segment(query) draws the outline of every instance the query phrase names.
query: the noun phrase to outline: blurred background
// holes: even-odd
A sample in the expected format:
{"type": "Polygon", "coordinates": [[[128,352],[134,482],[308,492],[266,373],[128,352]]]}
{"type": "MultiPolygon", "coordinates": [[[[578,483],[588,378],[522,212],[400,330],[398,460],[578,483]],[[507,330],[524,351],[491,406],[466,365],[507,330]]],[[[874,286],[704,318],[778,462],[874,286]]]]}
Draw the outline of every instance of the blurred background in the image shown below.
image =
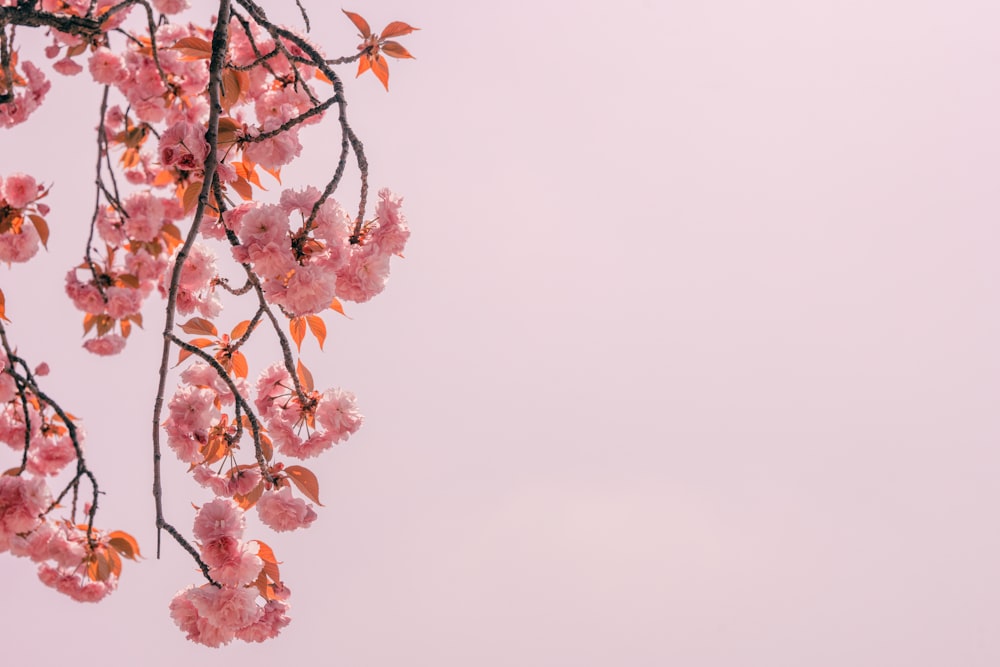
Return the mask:
{"type": "MultiPolygon", "coordinates": [[[[253,519],[247,533],[274,546],[292,594],[293,623],[270,644],[209,649],[186,642],[166,611],[174,592],[200,580],[191,560],[168,540],[156,561],[149,442],[161,323],[155,298],[123,355],[101,360],[82,351],[80,317],[63,293],[64,273],[81,259],[90,212],[99,90],[84,79],[50,74],[54,90],[28,123],[0,134],[0,175],[22,170],[53,186],[50,250],[28,264],[0,270],[12,337],[25,357],[52,366],[44,387],[86,425],[90,463],[105,490],[98,522],[136,535],[147,559],[126,566],[118,592],[97,606],[80,605],[40,585],[29,562],[4,556],[6,602],[0,611],[7,656],[45,665],[87,657],[149,665],[259,659],[380,667],[393,665],[564,666],[993,666],[1000,663],[1000,474],[999,227],[1000,119],[1000,6],[987,1],[655,0],[465,3],[364,1],[351,6],[377,29],[395,19],[422,28],[401,40],[417,60],[390,62],[390,93],[371,76],[344,71],[352,121],[369,154],[372,184],[399,192],[414,235],[383,296],[328,319],[326,352],[307,340],[302,352],[319,385],[354,390],[367,423],[349,442],[308,464],[319,476],[324,507],[310,530],[276,536],[253,519]]],[[[286,188],[324,182],[336,161],[336,128],[312,129],[303,159],[282,172],[286,188]]],[[[352,54],[359,39],[339,7],[305,0],[315,39],[330,56],[352,54]]],[[[198,497],[181,464],[165,457],[167,520],[188,531],[198,497]]],[[[294,3],[264,3],[273,16],[301,29],[294,3]]],[[[23,55],[41,62],[43,42],[22,31],[23,55]]],[[[339,196],[350,209],[356,204],[350,180],[339,196]]]]}

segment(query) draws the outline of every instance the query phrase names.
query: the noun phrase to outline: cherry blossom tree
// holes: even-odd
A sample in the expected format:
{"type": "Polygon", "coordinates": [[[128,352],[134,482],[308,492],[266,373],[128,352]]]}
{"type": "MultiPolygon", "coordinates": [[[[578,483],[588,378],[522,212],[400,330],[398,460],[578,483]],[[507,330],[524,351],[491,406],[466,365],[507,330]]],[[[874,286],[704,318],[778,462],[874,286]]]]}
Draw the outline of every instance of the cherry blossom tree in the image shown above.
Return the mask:
{"type": "MultiPolygon", "coordinates": [[[[210,646],[274,638],[289,621],[289,595],[268,536],[247,536],[245,514],[255,510],[263,525],[278,533],[309,527],[317,518],[319,479],[299,461],[312,458],[349,439],[364,422],[351,391],[319,387],[300,355],[302,342],[310,333],[322,347],[326,337],[325,312],[344,313],[342,302],[365,302],[384,290],[393,256],[401,256],[410,234],[398,194],[382,188],[371,198],[364,145],[351,127],[339,67],[357,65],[357,75],[371,71],[388,91],[387,57],[412,58],[396,39],[417,29],[396,20],[375,34],[362,16],[344,11],[363,41],[351,55],[329,58],[309,35],[309,16],[299,3],[304,32],[276,24],[254,0],[219,0],[213,14],[189,23],[189,0],[0,0],[0,127],[17,128],[43,103],[54,85],[51,74],[88,76],[103,90],[97,120],[94,203],[80,263],[67,269],[64,292],[81,315],[88,353],[118,355],[139,327],[164,332],[151,438],[156,534],[166,533],[199,567],[204,579],[181,590],[169,604],[169,614],[188,639],[210,646]],[[281,184],[281,170],[301,155],[300,129],[323,122],[340,131],[339,158],[333,171],[317,183],[281,184]],[[171,524],[163,500],[162,454],[168,449],[204,489],[190,533],[171,524]],[[44,32],[48,65],[22,57],[18,38],[25,29],[44,32]],[[350,210],[335,197],[348,169],[357,171],[361,189],[348,195],[350,210]],[[271,358],[248,359],[247,342],[262,337],[270,342],[271,358]],[[280,185],[280,194],[265,202],[263,178],[280,185]]],[[[40,582],[82,602],[97,602],[117,588],[124,559],[137,560],[141,548],[128,532],[102,528],[98,519],[99,478],[85,460],[85,433],[45,382],[48,366],[21,357],[0,291],[0,439],[13,450],[12,466],[0,476],[0,551],[37,562],[40,582]]],[[[0,259],[9,264],[32,259],[64,217],[46,204],[45,174],[24,175],[5,160],[0,165],[0,259]]]]}

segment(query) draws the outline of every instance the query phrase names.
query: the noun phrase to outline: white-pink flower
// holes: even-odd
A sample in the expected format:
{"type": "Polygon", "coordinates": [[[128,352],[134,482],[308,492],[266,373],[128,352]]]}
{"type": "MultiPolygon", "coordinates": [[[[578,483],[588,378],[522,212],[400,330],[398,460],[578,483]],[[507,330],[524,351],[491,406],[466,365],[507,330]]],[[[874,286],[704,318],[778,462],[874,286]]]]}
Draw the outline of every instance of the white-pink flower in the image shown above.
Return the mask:
{"type": "Polygon", "coordinates": [[[22,173],[15,173],[6,177],[3,182],[3,197],[12,208],[23,208],[36,199],[38,195],[38,189],[36,180],[32,176],[22,173]]]}
{"type": "Polygon", "coordinates": [[[245,520],[244,511],[231,499],[217,498],[203,505],[196,515],[193,532],[196,538],[204,544],[223,537],[229,537],[239,540],[244,532],[245,520]]]}
{"type": "Polygon", "coordinates": [[[124,349],[126,342],[124,338],[117,334],[107,334],[103,336],[85,341],[83,347],[92,353],[102,356],[111,356],[119,353],[124,349]]]}
{"type": "Polygon", "coordinates": [[[309,526],[318,517],[310,505],[301,499],[292,497],[290,488],[286,485],[279,490],[273,490],[264,493],[256,505],[259,517],[264,524],[279,532],[289,531],[309,526]]]}

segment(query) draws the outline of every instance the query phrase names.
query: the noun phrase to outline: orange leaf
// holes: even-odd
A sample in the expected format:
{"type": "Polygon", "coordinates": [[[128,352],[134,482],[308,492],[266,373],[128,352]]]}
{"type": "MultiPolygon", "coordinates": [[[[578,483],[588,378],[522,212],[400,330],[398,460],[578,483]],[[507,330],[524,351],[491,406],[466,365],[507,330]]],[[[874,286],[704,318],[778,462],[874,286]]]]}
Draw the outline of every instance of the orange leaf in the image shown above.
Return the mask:
{"type": "Polygon", "coordinates": [[[331,84],[334,83],[327,76],[327,75],[320,70],[317,70],[315,75],[318,80],[331,84]]]}
{"type": "Polygon", "coordinates": [[[289,327],[291,335],[299,351],[301,350],[301,344],[304,338],[306,330],[306,323],[304,317],[295,317],[289,321],[289,327]]]}
{"type": "Polygon", "coordinates": [[[359,65],[356,77],[360,76],[370,68],[370,62],[369,57],[365,56],[359,59],[359,65]]]}
{"type": "Polygon", "coordinates": [[[376,76],[383,84],[387,92],[388,90],[388,84],[389,74],[387,62],[379,53],[373,59],[371,66],[373,72],[376,76]]]}
{"type": "Polygon", "coordinates": [[[233,340],[239,340],[245,335],[249,328],[251,320],[244,320],[236,325],[232,330],[229,337],[233,340]]]}
{"type": "Polygon", "coordinates": [[[261,453],[266,461],[271,461],[273,454],[273,444],[271,440],[267,435],[261,434],[260,440],[261,442],[261,453]]]}
{"type": "Polygon", "coordinates": [[[242,132],[242,125],[238,123],[233,119],[229,117],[224,117],[219,119],[218,124],[218,142],[220,145],[233,143],[238,139],[238,134],[242,132]]]}
{"type": "Polygon", "coordinates": [[[249,183],[245,178],[240,177],[229,184],[233,187],[244,201],[248,201],[253,200],[252,189],[249,183]]]}
{"type": "Polygon", "coordinates": [[[300,382],[306,390],[310,392],[314,390],[313,378],[310,372],[300,360],[298,359],[296,369],[300,382]]]}
{"type": "Polygon", "coordinates": [[[350,319],[346,314],[340,301],[336,298],[334,298],[329,307],[333,310],[350,319]]]}
{"type": "Polygon", "coordinates": [[[222,89],[220,102],[224,111],[228,112],[230,108],[238,102],[242,93],[241,81],[239,76],[240,72],[228,68],[223,71],[221,78],[222,89]]]}
{"type": "Polygon", "coordinates": [[[206,40],[196,37],[186,37],[179,40],[170,48],[181,51],[182,55],[181,60],[189,60],[210,59],[212,51],[211,43],[206,40]]]}
{"type": "Polygon", "coordinates": [[[190,341],[189,340],[189,344],[197,347],[202,348],[206,347],[215,343],[213,340],[205,338],[197,338],[190,341]]]}
{"type": "Polygon", "coordinates": [[[385,27],[380,34],[380,38],[384,40],[389,38],[403,36],[411,33],[414,31],[420,29],[411,26],[403,22],[397,21],[393,21],[385,27]]]}
{"type": "Polygon", "coordinates": [[[31,214],[29,217],[37,231],[43,246],[47,248],[47,241],[49,237],[49,229],[44,218],[38,215],[31,214]]]}
{"type": "Polygon", "coordinates": [[[309,315],[305,318],[310,330],[317,340],[322,351],[327,332],[325,322],[319,317],[315,315],[309,315]]]}
{"type": "Polygon", "coordinates": [[[360,32],[363,38],[368,38],[371,34],[371,30],[369,25],[366,20],[359,15],[342,9],[342,10],[357,28],[360,32]]]}
{"type": "Polygon", "coordinates": [[[257,555],[264,563],[264,571],[269,578],[276,582],[280,582],[280,574],[278,566],[279,564],[273,551],[267,544],[259,540],[250,540],[258,545],[257,555]]]}
{"type": "Polygon", "coordinates": [[[190,319],[187,323],[180,325],[181,329],[187,333],[192,334],[218,335],[218,332],[214,324],[206,319],[198,317],[190,319]]]}
{"type": "Polygon", "coordinates": [[[388,41],[381,45],[382,52],[390,56],[397,58],[415,58],[401,45],[394,41],[388,41]]]}
{"type": "Polygon", "coordinates": [[[237,494],[233,496],[233,500],[245,511],[253,507],[262,495],[264,488],[264,483],[262,480],[255,488],[245,495],[241,495],[237,494]]]}
{"type": "Polygon", "coordinates": [[[203,185],[201,181],[193,181],[188,183],[183,192],[182,199],[182,205],[185,215],[194,210],[197,204],[203,185]]]}
{"type": "Polygon", "coordinates": [[[314,473],[302,466],[293,465],[285,468],[284,471],[299,490],[311,500],[321,506],[323,506],[318,497],[319,492],[318,481],[314,473]]]}
{"type": "Polygon", "coordinates": [[[130,335],[131,329],[131,322],[127,319],[122,319],[119,323],[120,328],[122,336],[126,338],[130,335]]]}
{"type": "Polygon", "coordinates": [[[0,291],[0,319],[4,319],[2,320],[9,322],[11,321],[6,317],[5,312],[5,297],[1,289],[0,291]]]}
{"type": "Polygon", "coordinates": [[[235,375],[242,378],[247,378],[248,372],[248,365],[245,357],[239,350],[231,353],[232,370],[235,375]]]}
{"type": "Polygon", "coordinates": [[[114,531],[109,534],[109,544],[124,557],[134,560],[141,556],[140,550],[137,541],[129,534],[123,531],[114,531]]]}

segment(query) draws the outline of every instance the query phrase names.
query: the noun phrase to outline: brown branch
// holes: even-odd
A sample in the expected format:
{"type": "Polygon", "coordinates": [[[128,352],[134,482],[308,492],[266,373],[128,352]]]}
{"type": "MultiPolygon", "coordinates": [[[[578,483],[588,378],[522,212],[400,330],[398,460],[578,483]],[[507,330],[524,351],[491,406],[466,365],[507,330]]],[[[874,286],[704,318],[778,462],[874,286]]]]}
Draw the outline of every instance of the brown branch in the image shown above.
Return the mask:
{"type": "Polygon", "coordinates": [[[210,102],[209,118],[206,139],[209,148],[204,165],[204,179],[191,226],[184,243],[176,257],[169,285],[158,386],[154,404],[153,419],[153,452],[154,472],[153,491],[156,513],[156,524],[158,529],[157,558],[160,554],[159,530],[167,526],[163,513],[161,470],[160,424],[162,412],[179,281],[183,265],[198,234],[209,200],[212,184],[215,179],[218,162],[218,123],[221,112],[221,77],[227,46],[230,0],[220,0],[218,15],[212,41],[212,54],[209,67],[209,79],[208,90],[210,102]]]}

